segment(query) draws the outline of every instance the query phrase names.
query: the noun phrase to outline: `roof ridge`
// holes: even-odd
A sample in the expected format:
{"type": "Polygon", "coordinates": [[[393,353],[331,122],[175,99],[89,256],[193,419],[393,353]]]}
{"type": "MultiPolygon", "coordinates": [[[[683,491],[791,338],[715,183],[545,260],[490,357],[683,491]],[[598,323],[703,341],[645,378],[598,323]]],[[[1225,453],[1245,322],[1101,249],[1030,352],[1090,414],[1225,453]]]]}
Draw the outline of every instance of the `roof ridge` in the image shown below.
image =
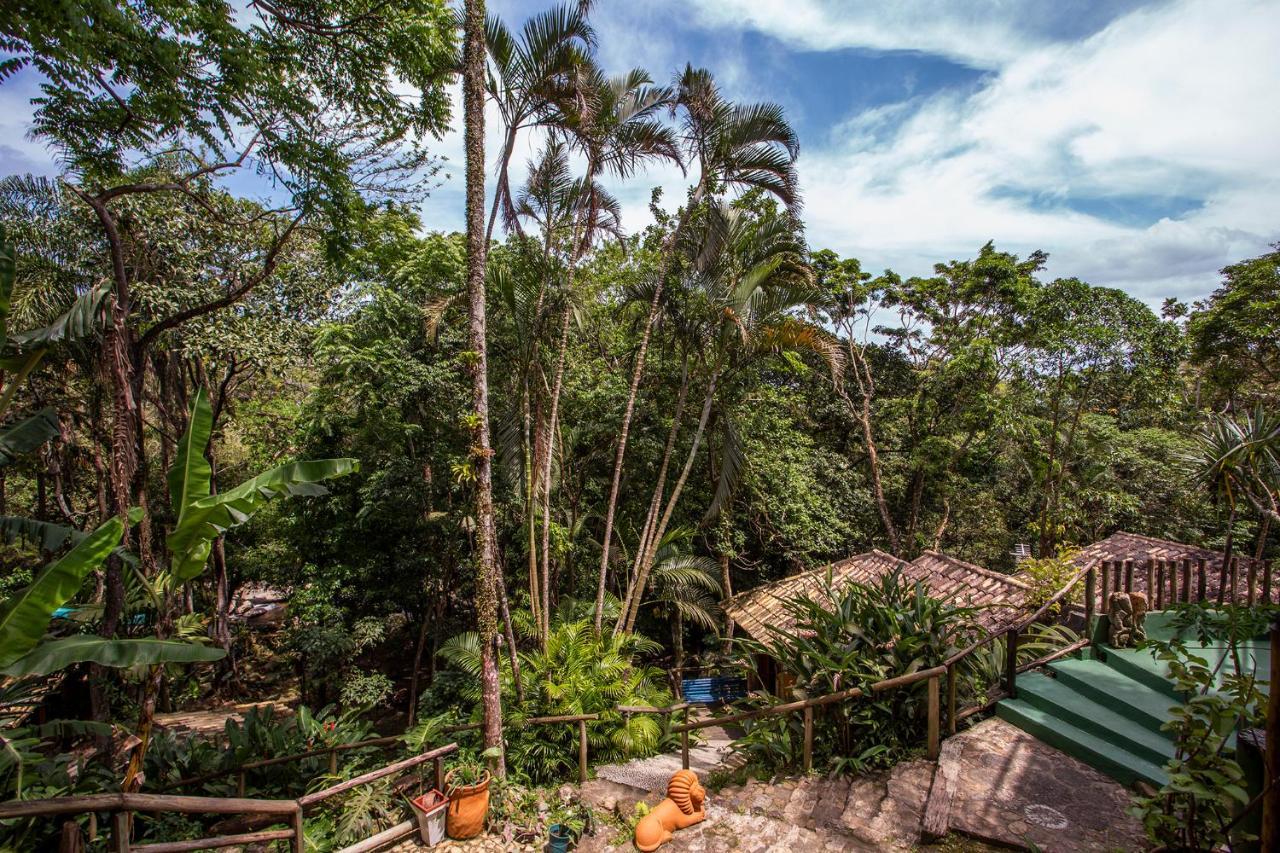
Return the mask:
{"type": "MultiPolygon", "coordinates": [[[[994,571],[933,549],[927,549],[920,556],[931,556],[955,563],[967,569],[992,579],[1003,582],[1007,582],[1024,589],[1031,589],[1028,584],[1011,575],[994,571]]],[[[914,565],[916,560],[910,562],[914,565]]],[[[917,556],[916,561],[921,558],[917,556]]]]}

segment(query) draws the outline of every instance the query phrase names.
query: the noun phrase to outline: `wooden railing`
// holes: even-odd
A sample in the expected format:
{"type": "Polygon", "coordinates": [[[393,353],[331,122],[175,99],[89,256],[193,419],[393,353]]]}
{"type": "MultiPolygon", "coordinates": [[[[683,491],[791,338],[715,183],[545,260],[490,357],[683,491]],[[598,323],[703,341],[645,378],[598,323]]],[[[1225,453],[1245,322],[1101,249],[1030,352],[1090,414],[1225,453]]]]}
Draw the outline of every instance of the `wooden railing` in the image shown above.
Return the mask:
{"type": "MultiPolygon", "coordinates": [[[[231,847],[280,840],[289,840],[292,853],[304,853],[303,815],[306,810],[328,799],[365,784],[400,774],[433,761],[436,788],[442,790],[444,785],[443,758],[459,749],[456,743],[451,743],[295,799],[284,800],[202,797],[159,794],[105,794],[0,803],[0,821],[16,819],[90,813],[90,838],[92,842],[97,813],[105,812],[112,815],[111,853],[175,853],[231,847]],[[256,831],[180,841],[131,844],[131,817],[134,812],[174,812],[188,814],[221,814],[288,817],[289,829],[256,831]]],[[[371,850],[410,834],[416,825],[414,821],[406,821],[342,851],[348,853],[371,850]]],[[[64,824],[64,846],[74,848],[67,839],[68,834],[79,832],[78,824],[71,822],[69,826],[64,824]]]]}
{"type": "Polygon", "coordinates": [[[403,736],[386,736],[350,743],[330,745],[298,753],[258,760],[178,780],[162,786],[159,790],[164,792],[233,775],[237,776],[237,796],[243,796],[246,788],[246,775],[253,770],[300,761],[310,758],[327,755],[329,760],[329,774],[336,775],[338,768],[337,763],[338,753],[363,748],[373,748],[391,746],[403,742],[403,736]]]}
{"type": "MultiPolygon", "coordinates": [[[[299,801],[117,793],[0,803],[0,821],[27,818],[64,816],[105,812],[112,816],[111,849],[114,853],[166,853],[223,848],[277,840],[289,840],[292,853],[303,853],[303,808],[299,801]],[[173,812],[187,814],[243,814],[279,816],[288,820],[290,828],[286,830],[271,830],[190,840],[132,845],[130,841],[131,817],[134,812],[173,812]]],[[[64,824],[64,839],[69,830],[64,824]]],[[[78,825],[73,824],[75,833],[79,832],[78,825]]]]}

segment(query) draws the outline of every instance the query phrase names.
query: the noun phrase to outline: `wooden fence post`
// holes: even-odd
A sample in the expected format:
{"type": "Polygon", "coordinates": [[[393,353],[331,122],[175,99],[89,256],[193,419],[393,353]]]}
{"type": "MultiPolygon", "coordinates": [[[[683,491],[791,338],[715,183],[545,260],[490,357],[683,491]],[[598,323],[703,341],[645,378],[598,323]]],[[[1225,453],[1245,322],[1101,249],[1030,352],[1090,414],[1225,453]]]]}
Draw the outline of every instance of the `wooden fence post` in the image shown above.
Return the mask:
{"type": "Polygon", "coordinates": [[[1159,610],[1163,610],[1165,601],[1165,561],[1161,560],[1156,562],[1155,574],[1156,572],[1154,609],[1159,610]]]}
{"type": "Polygon", "coordinates": [[[329,773],[332,777],[337,775],[337,753],[336,749],[331,749],[329,752],[329,773]]]}
{"type": "Polygon", "coordinates": [[[112,818],[112,835],[111,839],[112,853],[128,853],[130,846],[130,829],[131,825],[129,812],[123,810],[113,813],[112,818]]]}
{"type": "MultiPolygon", "coordinates": [[[[1115,591],[1122,591],[1123,587],[1122,582],[1121,567],[1118,563],[1116,567],[1116,574],[1114,581],[1115,591]]],[[[1133,568],[1133,560],[1125,560],[1123,564],[1125,573],[1131,577],[1133,568]]]]}
{"type": "Polygon", "coordinates": [[[305,840],[303,811],[300,805],[292,814],[292,821],[293,837],[291,841],[291,853],[304,853],[305,847],[305,840]]]}
{"type": "Polygon", "coordinates": [[[1095,569],[1091,568],[1087,572],[1085,578],[1085,614],[1086,624],[1085,633],[1088,637],[1092,629],[1092,623],[1095,612],[1095,597],[1096,593],[1095,586],[1096,581],[1095,576],[1095,569]]]}
{"type": "Polygon", "coordinates": [[[1272,583],[1271,564],[1271,560],[1263,560],[1263,567],[1262,596],[1265,603],[1271,603],[1271,587],[1272,583]]]}
{"type": "Polygon", "coordinates": [[[1203,558],[1198,558],[1197,563],[1197,602],[1204,602],[1207,596],[1207,573],[1206,560],[1203,558]]]}
{"type": "Polygon", "coordinates": [[[1130,594],[1133,590],[1133,585],[1134,565],[1132,560],[1126,560],[1124,566],[1124,591],[1130,594]]]}
{"type": "Polygon", "coordinates": [[[1189,603],[1191,599],[1191,563],[1189,558],[1182,559],[1182,580],[1181,601],[1184,603],[1189,603]]]}
{"type": "Polygon", "coordinates": [[[444,786],[445,788],[443,769],[442,759],[438,757],[433,760],[434,770],[435,790],[444,793],[444,786]]]}
{"type": "Polygon", "coordinates": [[[928,681],[927,693],[928,701],[928,759],[937,760],[939,753],[940,736],[939,703],[939,689],[938,676],[931,676],[928,681]]]}
{"type": "Polygon", "coordinates": [[[1250,559],[1247,578],[1247,604],[1252,607],[1255,602],[1255,587],[1257,580],[1257,560],[1250,559]]]}
{"type": "Polygon", "coordinates": [[[588,767],[587,724],[586,720],[578,720],[579,756],[579,780],[580,784],[585,784],[587,780],[588,767]]]}
{"type": "Polygon", "coordinates": [[[1237,557],[1232,557],[1230,568],[1230,589],[1231,603],[1235,604],[1238,600],[1238,593],[1239,561],[1237,557]]]}
{"type": "Polygon", "coordinates": [[[813,765],[814,712],[812,704],[803,708],[803,728],[804,732],[803,753],[803,768],[805,773],[811,772],[813,765]]]}
{"type": "Polygon", "coordinates": [[[1100,612],[1104,614],[1108,613],[1109,608],[1108,601],[1110,590],[1109,578],[1112,565],[1110,561],[1103,561],[1101,570],[1102,592],[1100,607],[1100,612]]]}
{"type": "Polygon", "coordinates": [[[1018,631],[1014,627],[1006,632],[1006,670],[1005,674],[1006,684],[1006,694],[1011,699],[1017,699],[1016,684],[1017,667],[1018,631]]]}
{"type": "Polygon", "coordinates": [[[1156,588],[1155,572],[1156,563],[1153,557],[1149,557],[1145,563],[1146,592],[1148,600],[1148,608],[1153,610],[1155,606],[1157,587],[1156,588]]]}
{"type": "Polygon", "coordinates": [[[237,797],[243,798],[245,795],[245,790],[246,784],[245,773],[242,769],[237,775],[237,797]]]}
{"type": "MultiPolygon", "coordinates": [[[[1269,697],[1266,720],[1266,743],[1264,759],[1265,778],[1273,780],[1263,797],[1261,849],[1280,849],[1280,784],[1275,784],[1275,780],[1280,778],[1280,691],[1273,690],[1269,697]]],[[[1280,619],[1270,626],[1270,683],[1274,685],[1280,683],[1280,619]]]]}
{"type": "Polygon", "coordinates": [[[947,717],[949,734],[955,735],[957,731],[957,721],[956,717],[957,707],[957,682],[954,664],[947,668],[947,717]]]}

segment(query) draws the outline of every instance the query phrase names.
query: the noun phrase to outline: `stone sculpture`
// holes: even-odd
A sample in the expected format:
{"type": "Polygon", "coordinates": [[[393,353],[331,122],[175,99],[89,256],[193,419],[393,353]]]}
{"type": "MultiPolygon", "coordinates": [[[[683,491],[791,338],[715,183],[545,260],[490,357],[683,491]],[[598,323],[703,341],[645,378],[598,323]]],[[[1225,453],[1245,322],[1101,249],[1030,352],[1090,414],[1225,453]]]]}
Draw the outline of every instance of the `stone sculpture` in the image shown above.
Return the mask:
{"type": "Polygon", "coordinates": [[[1113,592],[1109,599],[1109,644],[1116,649],[1132,647],[1146,639],[1145,626],[1145,617],[1147,610],[1147,600],[1145,594],[1138,592],[1129,593],[1121,592],[1113,592]]]}
{"type": "Polygon", "coordinates": [[[649,853],[672,839],[674,830],[686,828],[705,820],[704,804],[705,792],[693,771],[685,769],[676,772],[669,781],[666,798],[638,822],[635,831],[635,844],[638,850],[649,853]]]}

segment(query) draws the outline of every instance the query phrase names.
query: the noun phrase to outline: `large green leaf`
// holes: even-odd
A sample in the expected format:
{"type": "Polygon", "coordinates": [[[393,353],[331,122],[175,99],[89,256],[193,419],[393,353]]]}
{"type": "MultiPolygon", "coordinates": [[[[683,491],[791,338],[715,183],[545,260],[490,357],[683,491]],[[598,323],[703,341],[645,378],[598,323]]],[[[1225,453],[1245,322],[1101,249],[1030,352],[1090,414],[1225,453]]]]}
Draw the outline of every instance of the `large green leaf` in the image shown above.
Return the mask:
{"type": "Polygon", "coordinates": [[[87,634],[81,634],[41,643],[24,656],[6,665],[0,673],[14,677],[49,674],[80,662],[91,662],[114,668],[170,663],[196,663],[216,661],[225,656],[225,651],[216,647],[170,640],[144,639],[107,639],[87,634]]]}
{"type": "Polygon", "coordinates": [[[211,494],[212,469],[204,454],[211,438],[213,426],[213,414],[205,393],[202,387],[197,392],[193,401],[188,428],[178,443],[175,460],[167,475],[171,503],[178,527],[182,526],[184,515],[192,503],[211,494]]]}
{"type": "Polygon", "coordinates": [[[22,350],[48,347],[53,344],[89,337],[100,328],[106,302],[112,291],[111,280],[105,280],[100,284],[77,297],[69,308],[50,325],[12,334],[9,339],[22,350]]]}
{"type": "Polygon", "coordinates": [[[64,556],[44,569],[29,586],[12,596],[0,610],[0,666],[7,666],[33,649],[40,641],[55,611],[78,592],[88,574],[100,565],[120,542],[124,529],[120,518],[112,518],[86,537],[64,556]]]}
{"type": "Polygon", "coordinates": [[[89,534],[69,526],[55,524],[17,516],[0,516],[0,537],[10,543],[20,541],[36,545],[42,552],[52,553],[58,551],[67,544],[81,541],[89,534]]]}
{"type": "Polygon", "coordinates": [[[30,453],[59,434],[58,416],[53,408],[46,408],[18,422],[0,429],[0,467],[11,465],[21,456],[30,453]]]}
{"type": "MultiPolygon", "coordinates": [[[[58,551],[68,544],[77,544],[91,534],[72,527],[15,516],[0,516],[0,538],[7,542],[23,541],[35,545],[43,552],[53,553],[58,551]]],[[[130,566],[138,566],[138,557],[121,546],[113,550],[112,554],[130,566]]],[[[135,509],[129,516],[134,522],[139,518],[135,509]]]]}
{"type": "Polygon", "coordinates": [[[172,557],[171,572],[177,582],[189,581],[203,571],[213,540],[223,532],[246,521],[266,502],[280,494],[313,496],[326,494],[327,490],[318,484],[323,481],[347,475],[360,469],[358,461],[350,458],[336,458],[290,463],[274,468],[247,481],[234,489],[198,500],[186,507],[173,531],[165,540],[172,557]]]}

